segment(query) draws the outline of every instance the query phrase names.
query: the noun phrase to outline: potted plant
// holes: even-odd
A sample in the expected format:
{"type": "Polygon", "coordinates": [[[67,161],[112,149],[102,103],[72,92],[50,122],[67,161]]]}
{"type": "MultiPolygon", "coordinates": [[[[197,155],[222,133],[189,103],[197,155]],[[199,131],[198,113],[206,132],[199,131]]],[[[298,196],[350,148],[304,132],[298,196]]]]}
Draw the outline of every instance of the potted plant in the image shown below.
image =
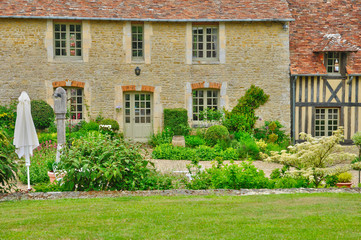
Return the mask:
{"type": "Polygon", "coordinates": [[[53,161],[49,161],[47,162],[48,174],[51,184],[52,183],[55,181],[56,177],[53,166],[54,162],[53,161]]]}
{"type": "Polygon", "coordinates": [[[336,186],[339,187],[344,187],[351,188],[352,182],[351,183],[352,178],[352,174],[349,172],[345,172],[338,175],[338,183],[336,183],[336,186]]]}

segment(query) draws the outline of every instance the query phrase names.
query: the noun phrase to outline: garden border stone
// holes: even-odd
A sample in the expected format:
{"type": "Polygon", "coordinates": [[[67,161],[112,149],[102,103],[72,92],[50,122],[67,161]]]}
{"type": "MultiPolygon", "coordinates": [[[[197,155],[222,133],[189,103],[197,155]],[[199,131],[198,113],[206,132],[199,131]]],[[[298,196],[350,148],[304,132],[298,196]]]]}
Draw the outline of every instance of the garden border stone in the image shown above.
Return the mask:
{"type": "Polygon", "coordinates": [[[60,199],[70,199],[93,198],[113,198],[117,197],[140,196],[204,196],[208,195],[223,196],[239,196],[260,195],[283,194],[306,193],[361,193],[361,188],[326,188],[322,189],[308,188],[293,188],[291,189],[248,189],[232,190],[224,189],[202,190],[174,189],[176,190],[160,190],[138,191],[94,191],[82,192],[78,191],[68,192],[26,192],[4,193],[0,193],[0,202],[22,200],[37,200],[60,199]]]}

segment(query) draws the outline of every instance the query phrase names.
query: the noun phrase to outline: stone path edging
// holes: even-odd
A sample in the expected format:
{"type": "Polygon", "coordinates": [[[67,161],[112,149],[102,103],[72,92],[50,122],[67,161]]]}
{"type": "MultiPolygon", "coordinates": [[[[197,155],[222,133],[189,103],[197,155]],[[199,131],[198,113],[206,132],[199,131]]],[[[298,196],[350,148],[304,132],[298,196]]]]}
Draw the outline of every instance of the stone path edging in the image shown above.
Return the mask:
{"type": "Polygon", "coordinates": [[[100,191],[78,192],[49,192],[45,193],[41,192],[32,192],[28,193],[24,192],[8,193],[0,193],[0,202],[8,201],[31,200],[65,199],[98,198],[110,198],[132,196],[203,196],[207,195],[224,196],[235,196],[258,195],[283,194],[304,193],[361,193],[361,188],[327,188],[323,189],[305,188],[293,188],[291,189],[251,189],[229,190],[225,189],[205,190],[189,190],[185,189],[167,190],[134,191],[100,191]]]}

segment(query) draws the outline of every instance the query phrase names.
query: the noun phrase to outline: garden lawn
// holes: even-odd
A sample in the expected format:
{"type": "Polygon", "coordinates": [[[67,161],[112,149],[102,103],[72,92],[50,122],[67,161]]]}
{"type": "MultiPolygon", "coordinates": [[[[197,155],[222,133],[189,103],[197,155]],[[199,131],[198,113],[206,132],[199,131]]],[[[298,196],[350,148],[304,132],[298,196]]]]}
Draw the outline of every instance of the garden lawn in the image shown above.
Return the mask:
{"type": "Polygon", "coordinates": [[[360,206],[361,194],[300,194],[278,195],[248,196],[219,196],[131,197],[92,199],[72,199],[5,202],[0,203],[0,239],[250,239],[361,239],[361,210],[360,206]]]}

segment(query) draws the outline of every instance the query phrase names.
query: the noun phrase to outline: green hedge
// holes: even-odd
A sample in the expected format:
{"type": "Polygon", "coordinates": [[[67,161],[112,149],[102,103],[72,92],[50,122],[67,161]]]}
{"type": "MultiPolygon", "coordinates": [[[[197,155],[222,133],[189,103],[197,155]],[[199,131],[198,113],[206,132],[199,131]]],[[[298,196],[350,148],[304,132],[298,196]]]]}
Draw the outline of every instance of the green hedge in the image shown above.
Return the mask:
{"type": "Polygon", "coordinates": [[[188,123],[188,119],[187,110],[185,109],[180,108],[176,108],[174,109],[164,109],[164,129],[169,128],[174,134],[175,135],[188,135],[190,129],[188,123]]]}
{"type": "Polygon", "coordinates": [[[35,127],[38,129],[44,129],[49,127],[51,123],[55,121],[55,116],[54,112],[52,108],[49,104],[42,100],[32,100],[31,103],[31,112],[35,127]]]}

